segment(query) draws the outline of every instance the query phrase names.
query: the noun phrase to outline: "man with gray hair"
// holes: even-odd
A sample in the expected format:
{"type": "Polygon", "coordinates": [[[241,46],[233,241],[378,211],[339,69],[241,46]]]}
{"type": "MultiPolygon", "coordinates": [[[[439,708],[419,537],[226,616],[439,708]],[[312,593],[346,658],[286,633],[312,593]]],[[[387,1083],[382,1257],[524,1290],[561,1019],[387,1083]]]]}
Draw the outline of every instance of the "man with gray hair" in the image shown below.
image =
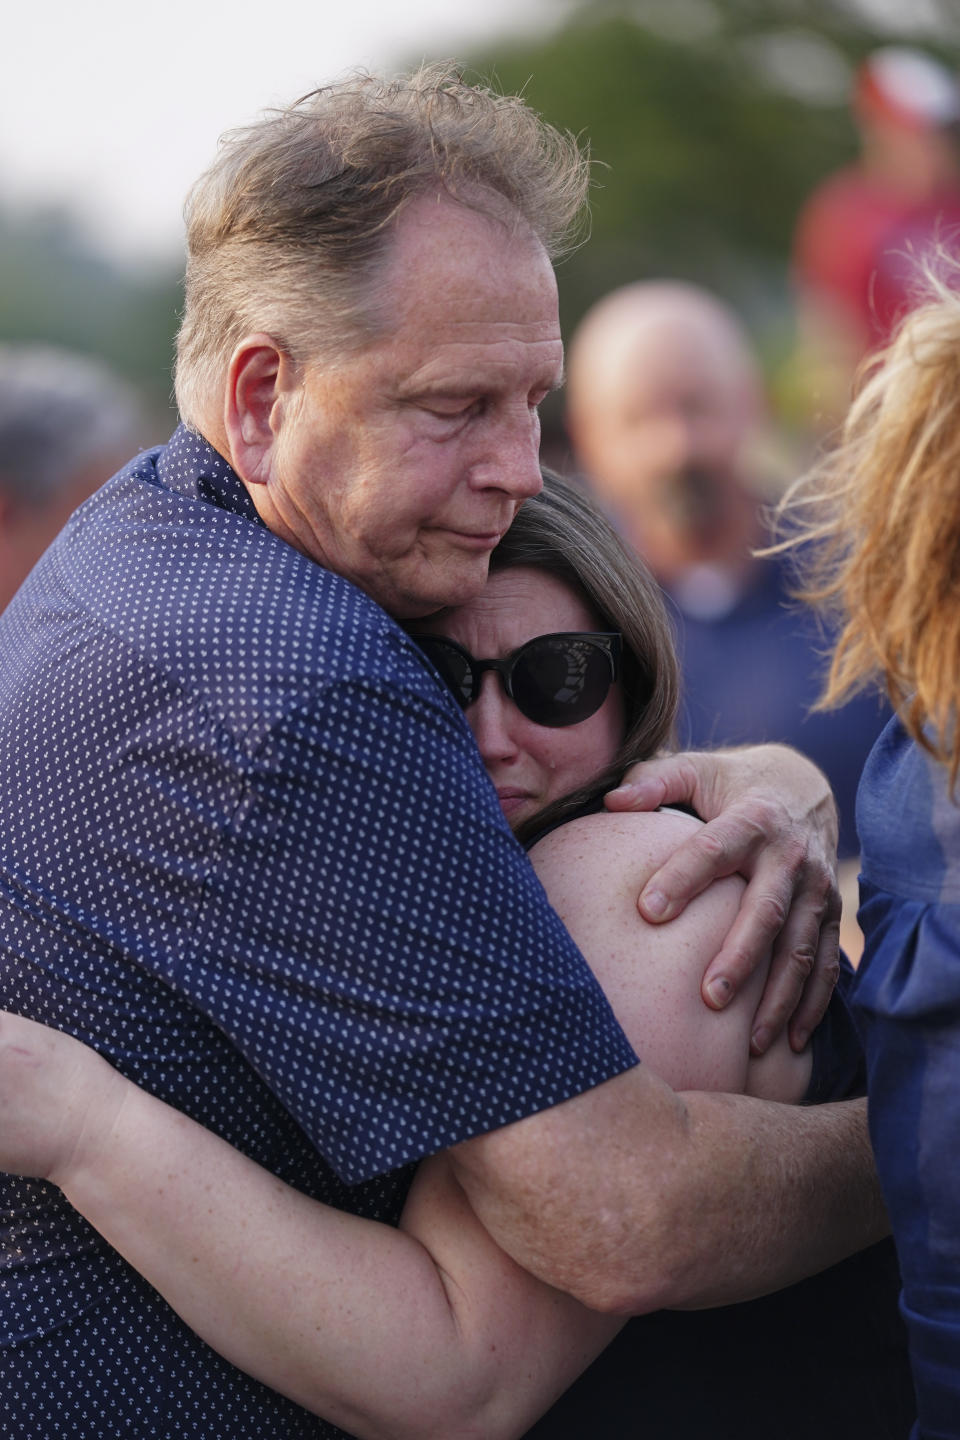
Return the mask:
{"type": "MultiPolygon", "coordinates": [[[[860,1102],[805,1111],[714,1095],[676,1096],[640,1064],[508,830],[460,709],[398,623],[478,594],[496,543],[539,482],[537,405],[563,374],[552,259],[582,205],[587,169],[573,141],[548,129],[524,105],[431,69],[399,83],[347,80],[232,136],[191,197],[186,307],[176,374],[183,424],[168,445],[133,460],[70,524],[5,615],[0,682],[0,892],[2,1003],[92,1042],[122,1071],[220,1134],[300,1190],[363,1216],[396,1221],[413,1162],[444,1149],[481,1220],[522,1265],[599,1308],[623,1310],[736,1298],[787,1282],[877,1237],[883,1228],[860,1102]]],[[[336,1433],[209,1351],[49,1186],[11,1177],[4,1188],[1,1412],[9,1435],[300,1436],[336,1433]]],[[[685,857],[688,874],[709,874],[719,837],[734,869],[776,809],[753,796],[685,857]]],[[[743,932],[711,976],[728,996],[743,972],[743,932]]],[[[784,957],[808,971],[817,942],[789,925],[784,957]]],[[[786,889],[759,860],[763,911],[786,909],[786,889]]],[[[822,1009],[823,995],[804,1002],[801,1029],[822,1009]]],[[[784,846],[799,855],[796,827],[786,824],[784,846]]]]}
{"type": "Polygon", "coordinates": [[[75,508],[144,442],[141,411],[134,391],[95,359],[44,345],[0,345],[0,611],[4,607],[75,508]]]}

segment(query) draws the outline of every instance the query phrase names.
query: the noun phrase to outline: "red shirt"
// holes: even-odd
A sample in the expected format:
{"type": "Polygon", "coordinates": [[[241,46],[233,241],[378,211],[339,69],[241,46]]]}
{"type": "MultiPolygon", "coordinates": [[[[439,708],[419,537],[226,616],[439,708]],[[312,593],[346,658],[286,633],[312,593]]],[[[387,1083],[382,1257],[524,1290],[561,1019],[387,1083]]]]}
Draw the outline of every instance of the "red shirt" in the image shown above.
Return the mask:
{"type": "Polygon", "coordinates": [[[898,319],[909,309],[922,280],[917,261],[939,241],[960,259],[960,188],[945,189],[920,203],[851,167],[835,173],[813,192],[800,214],[794,241],[794,269],[798,286],[839,307],[861,332],[865,350],[884,342],[898,319]]]}

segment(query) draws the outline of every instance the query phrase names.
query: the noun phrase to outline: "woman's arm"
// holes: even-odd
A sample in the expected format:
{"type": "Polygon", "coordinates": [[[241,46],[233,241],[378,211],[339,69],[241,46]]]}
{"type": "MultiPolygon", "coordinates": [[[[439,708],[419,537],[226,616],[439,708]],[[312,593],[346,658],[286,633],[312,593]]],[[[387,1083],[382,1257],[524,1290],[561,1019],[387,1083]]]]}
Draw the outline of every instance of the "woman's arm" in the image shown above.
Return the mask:
{"type": "MultiPolygon", "coordinates": [[[[359,1436],[520,1436],[620,1328],[525,1273],[495,1246],[474,1216],[443,1155],[421,1166],[399,1231],[322,1206],[293,1190],[193,1122],[134,1087],[77,1042],[12,1016],[0,1028],[0,1105],[6,1118],[0,1153],[3,1168],[48,1176],[203,1338],[235,1364],[359,1436]]],[[[632,1038],[678,1086],[744,1088],[749,1070],[750,996],[719,1014],[704,1008],[698,995],[704,955],[738,903],[739,881],[722,882],[700,897],[670,927],[649,928],[636,912],[637,883],[696,822],[666,814],[592,817],[554,832],[533,853],[536,866],[597,970],[632,1038]]]]}
{"type": "Polygon", "coordinates": [[[443,1155],[420,1166],[399,1230],[326,1207],[286,1185],[201,1126],[136,1087],[80,1042],[16,1016],[0,1017],[0,1168],[50,1179],[124,1257],[150,1281],[189,1325],[232,1363],[364,1440],[471,1437],[495,1440],[521,1435],[617,1332],[622,1322],[597,1315],[523,1272],[489,1239],[467,1204],[443,1155]]]}

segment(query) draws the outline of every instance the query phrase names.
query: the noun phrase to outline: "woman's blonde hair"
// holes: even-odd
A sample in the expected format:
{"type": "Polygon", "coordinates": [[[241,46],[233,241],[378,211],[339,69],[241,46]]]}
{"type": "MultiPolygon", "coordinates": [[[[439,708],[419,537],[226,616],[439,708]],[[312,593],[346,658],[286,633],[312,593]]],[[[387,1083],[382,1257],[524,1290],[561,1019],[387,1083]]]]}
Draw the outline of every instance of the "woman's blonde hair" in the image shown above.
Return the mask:
{"type": "Polygon", "coordinates": [[[960,263],[941,254],[924,274],[930,300],[906,317],[887,350],[867,363],[838,446],[807,476],[788,491],[776,514],[786,548],[799,545],[800,597],[837,616],[839,628],[821,708],[836,706],[880,676],[910,735],[948,767],[952,787],[960,767],[960,742],[955,721],[960,690],[960,287],[960,263]]]}

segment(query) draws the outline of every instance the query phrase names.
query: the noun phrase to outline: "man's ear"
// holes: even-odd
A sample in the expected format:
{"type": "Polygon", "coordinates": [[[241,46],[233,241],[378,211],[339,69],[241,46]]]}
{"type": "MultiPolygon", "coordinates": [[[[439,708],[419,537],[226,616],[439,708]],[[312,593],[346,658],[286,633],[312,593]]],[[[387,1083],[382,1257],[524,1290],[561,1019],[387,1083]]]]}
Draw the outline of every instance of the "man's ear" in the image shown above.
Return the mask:
{"type": "Polygon", "coordinates": [[[273,338],[264,333],[256,333],[244,338],[235,349],[229,363],[224,408],[224,425],[229,448],[229,457],[234,470],[247,485],[267,483],[270,478],[281,424],[292,394],[299,384],[299,369],[273,338]]]}

